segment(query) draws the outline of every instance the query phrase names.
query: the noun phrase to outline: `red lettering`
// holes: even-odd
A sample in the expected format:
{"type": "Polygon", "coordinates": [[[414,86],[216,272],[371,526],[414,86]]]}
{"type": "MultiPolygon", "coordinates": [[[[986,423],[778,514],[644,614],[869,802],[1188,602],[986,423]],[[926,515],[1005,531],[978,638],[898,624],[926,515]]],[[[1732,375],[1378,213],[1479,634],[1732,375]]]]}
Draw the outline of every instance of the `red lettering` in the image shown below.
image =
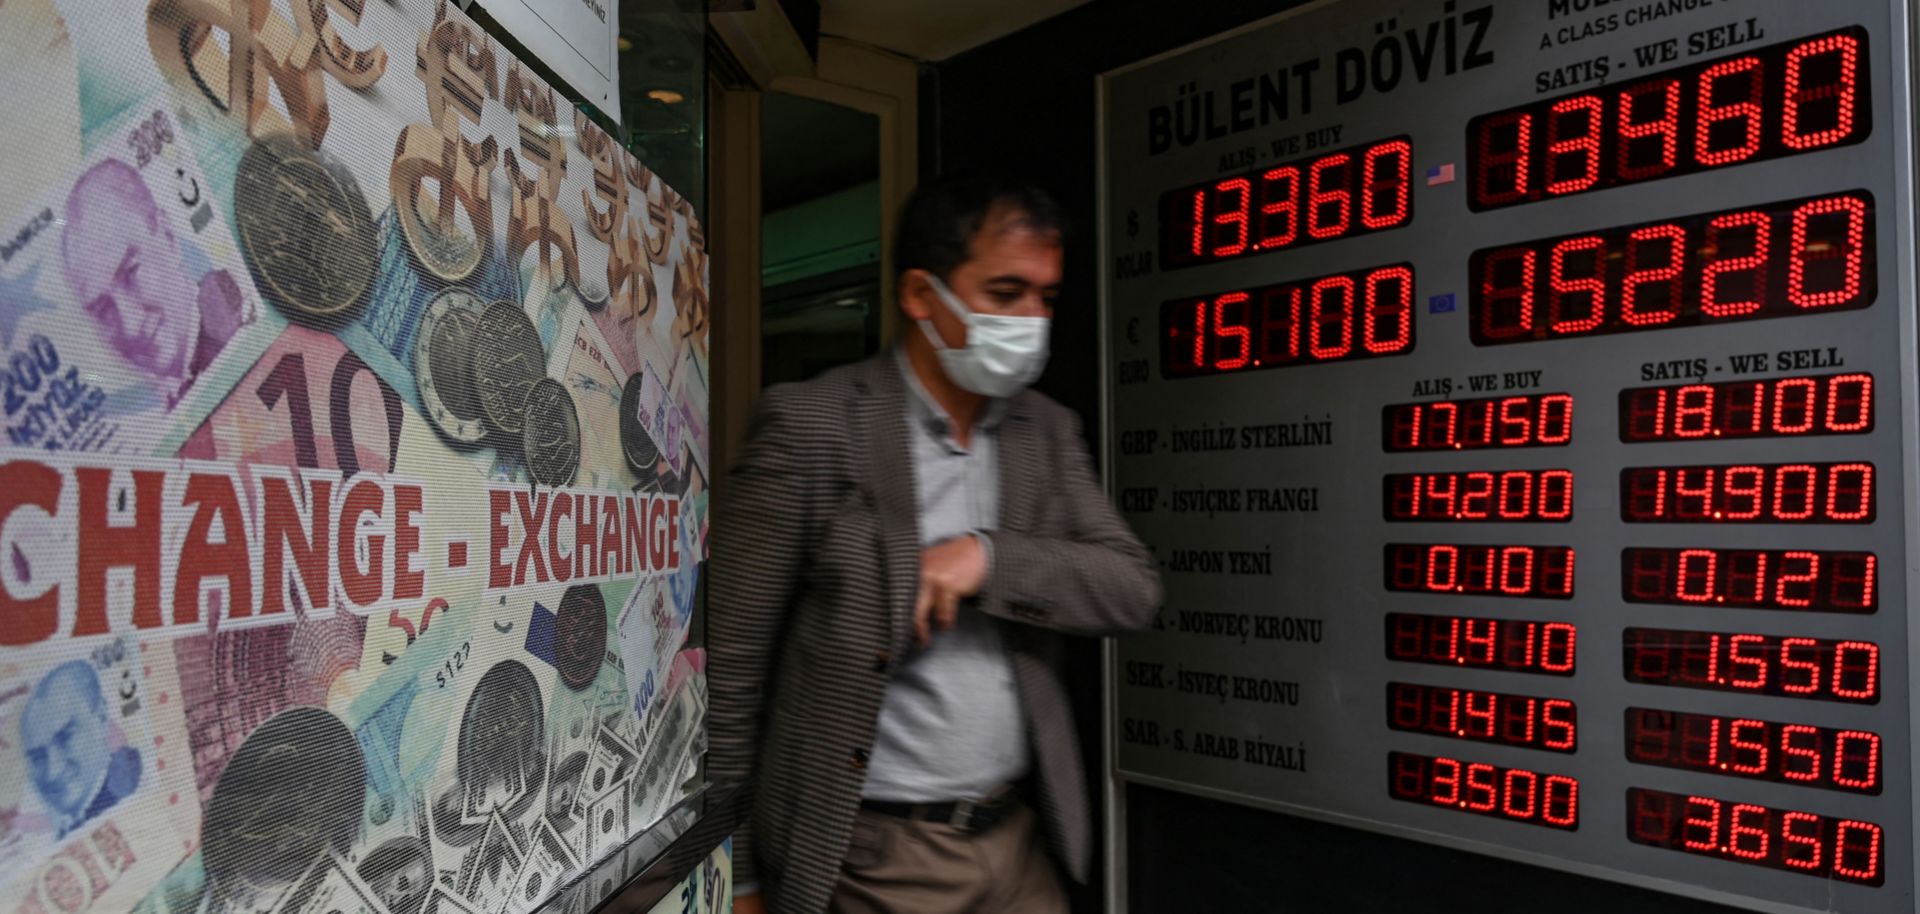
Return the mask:
{"type": "Polygon", "coordinates": [[[161,568],[162,514],[161,507],[166,475],[161,471],[132,471],[132,523],[115,523],[109,513],[114,471],[102,468],[77,468],[74,473],[80,489],[77,548],[77,614],[73,634],[74,638],[107,633],[108,571],[118,567],[133,568],[133,621],[136,628],[147,629],[162,627],[160,574],[161,568]]]}
{"type": "Polygon", "coordinates": [[[384,591],[384,575],[386,536],[370,532],[365,538],[367,563],[363,569],[358,558],[360,519],[367,514],[380,519],[385,503],[385,493],[378,482],[364,478],[347,490],[342,508],[337,546],[339,571],[345,595],[353,606],[366,607],[379,601],[384,591]]]}
{"type": "Polygon", "coordinates": [[[650,567],[657,570],[668,569],[666,533],[667,521],[663,498],[649,498],[647,508],[647,526],[649,533],[649,551],[650,567]]]}
{"type": "Polygon", "coordinates": [[[559,490],[552,497],[552,508],[548,516],[547,541],[547,554],[552,575],[558,582],[567,582],[573,578],[573,555],[578,553],[577,544],[572,554],[563,554],[561,548],[561,532],[567,520],[571,520],[574,513],[574,497],[569,491],[559,490]]]}
{"type": "Polygon", "coordinates": [[[627,547],[630,551],[621,573],[645,572],[652,567],[648,562],[646,529],[644,523],[647,513],[644,496],[629,496],[623,499],[625,506],[625,532],[627,547]],[[633,568],[636,557],[639,567],[633,568]]]}
{"type": "MultiPolygon", "coordinates": [[[[59,619],[58,605],[59,585],[55,583],[38,596],[21,599],[12,595],[0,576],[0,648],[30,645],[50,638],[57,631],[59,619]]],[[[6,521],[21,507],[30,506],[39,508],[51,517],[56,511],[63,480],[59,472],[42,464],[24,461],[0,463],[0,534],[4,533],[6,521]]]]}
{"type": "Polygon", "coordinates": [[[293,571],[303,586],[308,607],[324,609],[330,605],[328,557],[331,538],[331,504],[333,480],[309,477],[310,494],[305,511],[306,527],[302,523],[302,508],[294,497],[290,480],[284,476],[256,475],[260,485],[262,513],[263,575],[261,614],[268,615],[284,612],[289,585],[286,561],[289,551],[293,559],[293,571]]]}
{"type": "Polygon", "coordinates": [[[574,577],[596,577],[604,573],[597,559],[597,544],[598,518],[600,495],[578,495],[579,508],[574,527],[574,546],[573,553],[575,564],[574,577]]]}
{"type": "Polygon", "coordinates": [[[667,567],[677,570],[681,568],[681,559],[678,547],[680,537],[679,528],[680,512],[677,498],[664,499],[667,507],[668,529],[667,567]]]}
{"type": "Polygon", "coordinates": [[[252,581],[249,546],[238,498],[231,479],[224,475],[195,473],[190,476],[182,504],[196,509],[179,554],[179,564],[173,598],[173,623],[177,625],[191,624],[200,620],[201,583],[207,577],[225,577],[227,584],[227,600],[234,618],[252,616],[252,581]],[[211,542],[213,524],[217,518],[221,524],[221,543],[211,542]]]}
{"type": "Polygon", "coordinates": [[[423,492],[418,486],[395,486],[394,491],[395,506],[394,549],[395,579],[394,584],[394,599],[410,600],[422,597],[425,591],[425,573],[412,568],[412,559],[420,550],[420,529],[412,518],[423,510],[423,492]]]}
{"type": "Polygon", "coordinates": [[[488,587],[493,590],[512,586],[513,567],[500,560],[510,545],[509,532],[504,519],[511,509],[510,493],[500,490],[489,490],[489,574],[488,587]]]}
{"type": "Polygon", "coordinates": [[[527,568],[531,563],[536,583],[547,583],[550,579],[540,542],[543,523],[548,504],[549,492],[540,492],[530,502],[527,491],[515,492],[515,501],[524,536],[515,566],[513,583],[517,586],[527,582],[527,568]]]}
{"type": "Polygon", "coordinates": [[[609,496],[601,503],[602,523],[599,567],[602,573],[610,574],[614,573],[625,574],[631,570],[630,559],[622,547],[620,508],[623,500],[617,496],[609,496]]]}

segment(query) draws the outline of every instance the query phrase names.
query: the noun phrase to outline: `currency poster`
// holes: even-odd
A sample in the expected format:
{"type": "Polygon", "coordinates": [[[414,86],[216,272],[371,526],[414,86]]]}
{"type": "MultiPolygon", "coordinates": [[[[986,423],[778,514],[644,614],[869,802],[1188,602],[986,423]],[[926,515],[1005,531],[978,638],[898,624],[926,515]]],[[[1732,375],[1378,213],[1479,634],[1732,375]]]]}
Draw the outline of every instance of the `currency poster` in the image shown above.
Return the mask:
{"type": "Polygon", "coordinates": [[[704,657],[685,642],[707,543],[708,275],[702,228],[690,203],[444,0],[3,0],[0,8],[0,356],[0,913],[520,914],[617,854],[690,792],[705,745],[704,657]]]}

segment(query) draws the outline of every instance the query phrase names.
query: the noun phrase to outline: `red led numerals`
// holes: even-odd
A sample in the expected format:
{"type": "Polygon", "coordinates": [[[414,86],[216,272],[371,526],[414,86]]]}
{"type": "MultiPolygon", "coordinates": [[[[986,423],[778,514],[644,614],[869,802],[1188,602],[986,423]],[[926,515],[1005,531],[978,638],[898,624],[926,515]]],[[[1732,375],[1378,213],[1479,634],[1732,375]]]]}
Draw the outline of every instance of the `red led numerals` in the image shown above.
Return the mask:
{"type": "Polygon", "coordinates": [[[1161,308],[1162,374],[1170,379],[1250,370],[1408,354],[1413,348],[1413,273],[1409,264],[1400,264],[1201,298],[1167,302],[1161,308]]]}
{"type": "Polygon", "coordinates": [[[1571,442],[1573,401],[1569,394],[1541,394],[1526,396],[1499,397],[1458,401],[1436,401],[1399,404],[1382,407],[1384,448],[1389,452],[1529,447],[1536,446],[1563,446],[1571,442]]]}
{"type": "Polygon", "coordinates": [[[1384,477],[1385,518],[1391,521],[1431,521],[1562,522],[1571,519],[1573,511],[1573,473],[1565,469],[1394,474],[1384,477]]]}
{"type": "Polygon", "coordinates": [[[1412,217],[1411,180],[1413,149],[1406,137],[1400,137],[1170,191],[1161,197],[1161,257],[1164,268],[1171,269],[1285,249],[1405,226],[1412,217]]]}
{"type": "Polygon", "coordinates": [[[1388,759],[1390,796],[1397,800],[1434,805],[1445,808],[1571,831],[1578,829],[1579,782],[1572,777],[1408,753],[1391,752],[1388,759]]]}
{"type": "Polygon", "coordinates": [[[1691,688],[1868,704],[1879,702],[1880,649],[1874,642],[1749,634],[1629,628],[1623,635],[1624,672],[1627,681],[1691,688]]]}
{"type": "Polygon", "coordinates": [[[1877,611],[1877,557],[1871,552],[1689,548],[1627,548],[1622,553],[1623,598],[1629,602],[1753,609],[1867,614],[1877,611]]]}
{"type": "Polygon", "coordinates": [[[1470,258],[1470,335],[1476,345],[1496,345],[1868,308],[1876,297],[1874,202],[1864,190],[1849,193],[1533,241],[1476,251],[1470,258]]]}
{"type": "Polygon", "coordinates": [[[1488,742],[1567,753],[1574,752],[1577,742],[1577,709],[1572,701],[1403,683],[1388,683],[1388,725],[1393,729],[1472,741],[1488,742]]]}
{"type": "Polygon", "coordinates": [[[1872,132],[1866,31],[1856,27],[1655,74],[1618,86],[1548,100],[1474,118],[1467,126],[1470,207],[1480,211],[1862,142],[1872,132]]]}
{"type": "Polygon", "coordinates": [[[1864,462],[1626,468],[1622,471],[1620,483],[1622,518],[1628,522],[1779,523],[1857,524],[1874,521],[1874,464],[1864,462]]]}
{"type": "Polygon", "coordinates": [[[1459,595],[1567,599],[1573,595],[1574,552],[1570,547],[1549,546],[1396,543],[1385,546],[1387,590],[1459,595]]]}
{"type": "Polygon", "coordinates": [[[1392,613],[1386,617],[1386,653],[1389,660],[1565,676],[1573,675],[1576,659],[1577,629],[1568,623],[1392,613]]]}
{"type": "Polygon", "coordinates": [[[1880,794],[1882,787],[1882,738],[1872,732],[1643,708],[1626,709],[1626,757],[1632,762],[1866,794],[1880,794]]]}
{"type": "Polygon", "coordinates": [[[1683,795],[1632,787],[1627,794],[1627,836],[1636,843],[1826,878],[1876,886],[1884,882],[1885,835],[1878,825],[1859,820],[1829,817],[1695,795],[1683,795]]]}
{"type": "Polygon", "coordinates": [[[1628,443],[1817,435],[1864,434],[1873,430],[1873,376],[1866,373],[1844,373],[1824,376],[1693,384],[1623,390],[1619,396],[1621,440],[1628,443]]]}

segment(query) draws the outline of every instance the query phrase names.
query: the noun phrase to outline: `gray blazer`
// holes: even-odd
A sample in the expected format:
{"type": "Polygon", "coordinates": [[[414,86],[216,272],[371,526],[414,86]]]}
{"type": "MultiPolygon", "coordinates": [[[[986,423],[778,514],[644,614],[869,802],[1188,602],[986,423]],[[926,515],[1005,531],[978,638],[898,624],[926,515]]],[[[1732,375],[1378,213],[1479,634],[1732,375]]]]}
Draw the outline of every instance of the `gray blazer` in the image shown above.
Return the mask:
{"type": "MultiPolygon", "coordinates": [[[[823,912],[833,894],[858,807],[884,690],[911,644],[920,550],[904,383],[890,353],[804,382],[766,390],[741,459],[716,493],[709,582],[710,775],[715,780],[749,779],[755,792],[749,822],[735,837],[735,879],[758,881],[775,914],[823,912]]],[[[1011,398],[998,438],[1001,497],[1000,529],[993,533],[993,566],[977,605],[1001,624],[1026,712],[1040,803],[1051,849],[1072,877],[1085,881],[1092,848],[1087,786],[1059,659],[1063,635],[1099,635],[1148,626],[1160,603],[1160,583],[1147,551],[1111,507],[1091,469],[1076,416],[1041,394],[1026,391],[1011,398]]]]}

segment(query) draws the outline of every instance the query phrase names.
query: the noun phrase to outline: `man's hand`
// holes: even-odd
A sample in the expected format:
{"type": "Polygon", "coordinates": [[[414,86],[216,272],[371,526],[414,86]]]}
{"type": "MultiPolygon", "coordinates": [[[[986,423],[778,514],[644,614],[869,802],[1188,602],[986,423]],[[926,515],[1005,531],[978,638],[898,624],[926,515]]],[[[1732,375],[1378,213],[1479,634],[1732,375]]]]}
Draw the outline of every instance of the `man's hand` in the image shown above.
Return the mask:
{"type": "Polygon", "coordinates": [[[923,549],[919,579],[919,590],[913,618],[916,641],[923,648],[930,646],[934,624],[943,630],[952,628],[956,621],[959,601],[977,594],[983,585],[987,571],[985,551],[977,536],[967,535],[923,549]]]}
{"type": "Polygon", "coordinates": [[[765,914],[766,910],[762,897],[759,893],[739,895],[733,898],[733,914],[765,914]]]}

